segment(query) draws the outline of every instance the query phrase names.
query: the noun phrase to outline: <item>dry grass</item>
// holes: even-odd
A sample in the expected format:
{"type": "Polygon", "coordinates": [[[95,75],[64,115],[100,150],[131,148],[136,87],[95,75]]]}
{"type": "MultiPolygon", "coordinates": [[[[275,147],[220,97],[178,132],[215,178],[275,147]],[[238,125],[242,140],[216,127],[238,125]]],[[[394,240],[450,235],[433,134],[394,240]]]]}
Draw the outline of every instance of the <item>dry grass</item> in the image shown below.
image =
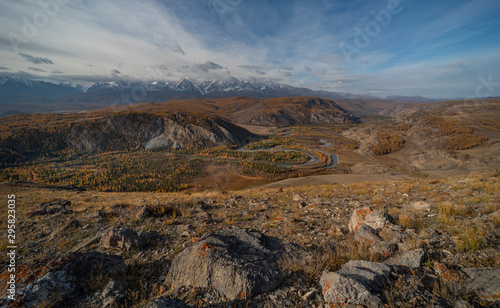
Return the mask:
{"type": "Polygon", "coordinates": [[[88,284],[90,290],[94,292],[98,290],[102,290],[111,279],[110,277],[104,275],[103,272],[103,267],[102,263],[99,263],[98,268],[91,272],[89,277],[88,284]]]}
{"type": "Polygon", "coordinates": [[[472,209],[471,207],[464,204],[457,204],[453,202],[449,201],[444,201],[442,202],[441,202],[436,205],[439,215],[440,215],[447,220],[456,216],[458,216],[462,218],[468,216],[472,214],[472,209]]]}
{"type": "Polygon", "coordinates": [[[318,280],[322,273],[326,269],[327,261],[327,257],[324,255],[315,253],[310,256],[306,257],[299,257],[292,255],[288,254],[284,254],[283,258],[279,259],[278,263],[283,272],[287,273],[288,272],[290,273],[299,272],[305,275],[310,282],[314,282],[318,280]]]}
{"type": "Polygon", "coordinates": [[[400,307],[404,308],[417,307],[418,303],[414,295],[415,290],[421,282],[423,278],[418,275],[409,267],[410,273],[408,274],[397,274],[397,279],[390,279],[383,289],[383,294],[387,302],[387,307],[400,307]]]}
{"type": "Polygon", "coordinates": [[[484,244],[485,238],[484,232],[476,226],[465,226],[461,231],[458,236],[457,245],[457,250],[463,252],[471,251],[472,252],[478,251],[484,244]]]}
{"type": "Polygon", "coordinates": [[[428,222],[424,218],[422,213],[412,210],[407,209],[403,209],[401,210],[400,210],[398,218],[399,224],[403,227],[407,229],[414,229],[417,233],[421,230],[428,226],[428,222]]]}
{"type": "Polygon", "coordinates": [[[311,282],[315,282],[319,280],[319,278],[324,270],[335,271],[339,270],[341,266],[351,260],[361,260],[378,261],[380,257],[369,253],[368,247],[348,239],[347,241],[332,249],[328,249],[311,252],[309,256],[305,257],[300,257],[289,254],[285,254],[283,258],[279,260],[280,267],[286,272],[299,272],[305,275],[311,282]]]}

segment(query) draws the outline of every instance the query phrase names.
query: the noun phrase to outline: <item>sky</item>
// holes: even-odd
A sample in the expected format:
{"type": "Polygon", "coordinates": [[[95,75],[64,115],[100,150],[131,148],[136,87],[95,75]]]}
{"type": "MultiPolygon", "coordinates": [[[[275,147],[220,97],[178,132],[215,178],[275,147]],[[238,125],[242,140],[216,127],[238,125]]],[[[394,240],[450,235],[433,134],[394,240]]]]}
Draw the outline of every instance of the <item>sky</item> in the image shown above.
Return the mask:
{"type": "Polygon", "coordinates": [[[320,90],[366,94],[382,97],[393,95],[418,95],[434,98],[500,96],[500,1],[490,0],[352,0],[348,1],[332,0],[122,0],[35,0],[0,1],[0,75],[38,79],[87,85],[91,83],[122,80],[173,81],[186,77],[195,80],[236,78],[246,80],[269,81],[320,90]]]}

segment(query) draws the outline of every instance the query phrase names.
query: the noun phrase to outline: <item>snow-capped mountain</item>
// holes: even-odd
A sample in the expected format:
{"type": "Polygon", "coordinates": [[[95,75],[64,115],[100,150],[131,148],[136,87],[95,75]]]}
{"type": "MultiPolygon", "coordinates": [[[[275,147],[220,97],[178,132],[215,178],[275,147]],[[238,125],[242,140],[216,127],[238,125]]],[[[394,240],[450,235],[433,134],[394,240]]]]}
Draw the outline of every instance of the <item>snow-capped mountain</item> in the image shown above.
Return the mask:
{"type": "Polygon", "coordinates": [[[193,82],[186,77],[176,82],[164,82],[160,81],[148,82],[131,82],[127,81],[107,82],[100,82],[95,84],[88,88],[85,92],[92,92],[106,90],[144,89],[151,92],[166,91],[175,91],[187,94],[205,95],[213,93],[246,92],[258,92],[263,94],[267,91],[274,90],[272,91],[282,90],[280,91],[299,89],[304,90],[301,88],[297,88],[287,85],[275,83],[268,83],[240,80],[235,78],[231,78],[226,80],[204,80],[200,82],[193,82]]]}
{"type": "Polygon", "coordinates": [[[150,81],[146,82],[122,80],[110,82],[99,82],[87,87],[79,85],[74,86],[70,84],[59,84],[43,81],[0,76],[0,115],[5,114],[32,112],[44,112],[73,109],[78,110],[84,110],[118,104],[126,105],[145,102],[152,103],[159,103],[174,99],[217,98],[244,96],[261,99],[281,97],[294,97],[311,96],[334,100],[350,98],[360,99],[360,95],[342,94],[326,91],[316,91],[306,88],[301,88],[279,83],[242,80],[235,78],[223,80],[211,80],[195,81],[185,78],[178,81],[150,81]]]}

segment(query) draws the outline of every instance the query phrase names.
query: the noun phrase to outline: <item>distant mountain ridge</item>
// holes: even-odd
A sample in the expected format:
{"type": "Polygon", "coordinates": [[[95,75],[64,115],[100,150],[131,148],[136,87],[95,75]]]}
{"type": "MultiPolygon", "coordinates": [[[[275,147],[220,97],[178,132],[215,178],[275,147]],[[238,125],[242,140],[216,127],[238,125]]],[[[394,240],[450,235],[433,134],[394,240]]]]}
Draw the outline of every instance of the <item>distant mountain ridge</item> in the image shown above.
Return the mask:
{"type": "Polygon", "coordinates": [[[441,100],[432,99],[424,97],[418,95],[410,96],[404,96],[396,95],[394,96],[387,96],[386,99],[391,100],[396,100],[400,102],[407,103],[427,103],[440,101],[441,100]]]}
{"type": "MultiPolygon", "coordinates": [[[[150,82],[131,82],[122,80],[115,82],[105,82],[97,83],[85,90],[84,92],[89,93],[107,90],[123,90],[132,89],[141,90],[143,89],[152,92],[179,92],[179,93],[200,95],[214,98],[217,97],[226,97],[228,93],[231,96],[242,96],[240,95],[233,95],[233,93],[252,93],[257,96],[265,96],[255,98],[266,98],[276,92],[318,93],[322,93],[339,98],[349,97],[353,96],[348,93],[341,93],[325,91],[316,91],[305,88],[294,87],[289,85],[270,82],[263,82],[240,80],[236,78],[232,78],[224,80],[204,80],[200,82],[193,82],[186,77],[176,82],[162,82],[158,81],[150,82]]],[[[288,95],[278,95],[282,97],[288,95]]]]}
{"type": "Polygon", "coordinates": [[[81,93],[82,90],[73,86],[65,84],[58,84],[42,81],[29,79],[6,77],[8,76],[0,76],[0,97],[6,97],[24,95],[35,95],[47,98],[54,98],[62,96],[81,93]]]}
{"type": "MultiPolygon", "coordinates": [[[[331,100],[371,100],[380,98],[371,95],[344,93],[325,91],[317,91],[306,88],[271,82],[265,82],[242,80],[231,78],[224,80],[206,80],[195,82],[185,78],[175,82],[167,81],[153,81],[149,82],[120,80],[111,82],[98,82],[86,88],[78,85],[59,83],[60,84],[37,80],[0,76],[0,117],[10,114],[39,112],[43,113],[87,110],[115,105],[129,105],[142,102],[159,103],[175,99],[223,98],[244,96],[259,99],[286,97],[318,97],[331,100]]],[[[411,102],[411,97],[394,98],[398,101],[411,102]]],[[[433,101],[422,97],[416,97],[418,102],[433,101]]]]}

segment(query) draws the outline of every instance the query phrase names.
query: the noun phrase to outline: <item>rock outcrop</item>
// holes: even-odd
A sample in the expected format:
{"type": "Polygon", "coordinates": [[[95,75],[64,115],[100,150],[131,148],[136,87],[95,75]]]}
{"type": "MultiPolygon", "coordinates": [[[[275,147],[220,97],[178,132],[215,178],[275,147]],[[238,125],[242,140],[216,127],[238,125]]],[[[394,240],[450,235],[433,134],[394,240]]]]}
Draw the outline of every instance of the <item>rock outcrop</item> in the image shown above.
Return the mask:
{"type": "Polygon", "coordinates": [[[101,279],[116,277],[120,277],[125,271],[125,265],[122,257],[108,255],[96,252],[72,254],[62,259],[59,265],[49,270],[49,272],[20,291],[19,302],[26,307],[38,307],[42,305],[49,306],[54,305],[64,306],[76,304],[84,296],[88,294],[90,290],[96,287],[95,283],[101,279]]]}
{"type": "Polygon", "coordinates": [[[83,121],[72,126],[66,140],[77,149],[89,152],[100,152],[110,150],[123,150],[139,148],[151,149],[162,148],[173,148],[173,149],[225,144],[241,144],[256,136],[245,129],[230,123],[220,118],[195,116],[187,113],[173,113],[167,116],[159,116],[146,113],[125,113],[111,115],[95,121],[83,121]]]}
{"type": "Polygon", "coordinates": [[[222,228],[212,233],[207,233],[195,244],[178,255],[174,260],[165,282],[174,290],[184,286],[208,288],[213,288],[226,296],[229,300],[246,299],[262,293],[271,291],[278,287],[283,279],[283,275],[278,265],[278,260],[286,253],[291,254],[299,252],[299,248],[273,237],[267,236],[260,233],[238,228],[222,228]]]}
{"type": "Polygon", "coordinates": [[[327,304],[331,307],[341,307],[347,304],[352,304],[363,305],[367,307],[377,307],[381,306],[383,302],[383,298],[380,293],[383,286],[394,269],[390,266],[380,263],[364,261],[350,261],[344,264],[340,270],[336,272],[325,271],[320,278],[320,282],[323,292],[323,296],[327,304]]]}

